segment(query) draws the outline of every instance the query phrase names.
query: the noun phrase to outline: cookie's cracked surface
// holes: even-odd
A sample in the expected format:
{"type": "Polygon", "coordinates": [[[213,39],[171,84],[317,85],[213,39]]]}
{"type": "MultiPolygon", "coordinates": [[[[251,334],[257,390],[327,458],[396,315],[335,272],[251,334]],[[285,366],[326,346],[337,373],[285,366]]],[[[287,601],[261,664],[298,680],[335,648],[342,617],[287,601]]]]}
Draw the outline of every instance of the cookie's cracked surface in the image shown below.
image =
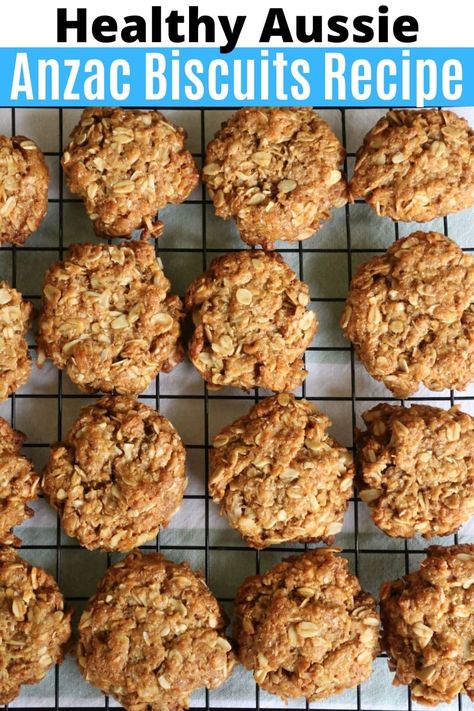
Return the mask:
{"type": "Polygon", "coordinates": [[[167,525],[181,503],[186,483],[185,470],[185,450],[178,434],[170,422],[153,409],[130,397],[120,396],[108,396],[85,408],[68,433],[64,441],[53,446],[43,474],[42,486],[46,497],[59,513],[62,526],[69,537],[76,537],[83,546],[92,549],[127,551],[153,539],[161,528],[167,525]]]}
{"type": "Polygon", "coordinates": [[[154,247],[145,241],[141,240],[117,245],[77,244],[72,246],[65,260],[54,264],[49,269],[44,280],[42,310],[38,335],[38,360],[39,364],[49,357],[59,369],[65,369],[73,382],[84,392],[104,391],[125,394],[136,394],[146,389],[159,372],[171,370],[183,357],[180,335],[180,323],[183,317],[181,299],[169,294],[170,284],[163,272],[160,260],[156,258],[154,247]]]}
{"type": "Polygon", "coordinates": [[[9,138],[0,134],[0,244],[7,243],[22,245],[30,235],[38,229],[46,213],[48,204],[48,190],[49,172],[42,152],[36,143],[30,139],[23,136],[16,136],[9,138]]]}
{"type": "Polygon", "coordinates": [[[86,680],[117,699],[129,711],[179,711],[187,706],[189,695],[195,690],[204,686],[213,689],[221,685],[231,673],[235,660],[231,645],[224,635],[226,624],[221,608],[200,574],[193,571],[187,563],[174,563],[155,553],[145,555],[136,551],[120,562],[110,567],[99,584],[97,592],[90,600],[79,622],[79,641],[77,655],[80,668],[86,680]]]}
{"type": "Polygon", "coordinates": [[[425,110],[390,110],[366,136],[363,144],[357,153],[354,174],[349,189],[353,198],[364,198],[379,216],[388,216],[395,220],[425,222],[474,205],[474,133],[465,119],[448,110],[429,109],[425,110]]]}
{"type": "Polygon", "coordinates": [[[358,579],[349,574],[347,560],[334,554],[340,549],[317,549],[286,559],[263,575],[250,577],[241,585],[236,598],[236,617],[234,632],[239,648],[239,659],[244,666],[253,672],[255,680],[262,688],[283,698],[304,697],[310,701],[323,699],[359,684],[371,675],[373,659],[377,656],[379,619],[372,596],[362,591],[358,579]]]}
{"type": "Polygon", "coordinates": [[[20,454],[21,446],[26,438],[24,434],[11,428],[6,420],[0,417],[0,545],[20,545],[20,540],[12,534],[11,529],[33,516],[33,512],[28,506],[28,502],[37,498],[39,479],[30,461],[20,454]]]}
{"type": "Polygon", "coordinates": [[[434,546],[427,549],[427,556],[420,568],[401,579],[384,584],[381,590],[381,614],[383,625],[382,644],[389,657],[389,666],[395,673],[394,685],[406,684],[410,686],[413,700],[418,703],[434,706],[440,703],[450,703],[458,693],[465,693],[474,702],[474,544],[464,544],[450,547],[434,546]]]}
{"type": "Polygon", "coordinates": [[[64,647],[71,634],[70,618],[73,612],[64,610],[64,599],[54,579],[41,568],[32,566],[21,558],[9,547],[0,548],[0,704],[10,703],[18,695],[23,684],[34,684],[41,681],[51,667],[63,660],[64,647]]]}
{"type": "Polygon", "coordinates": [[[307,239],[320,227],[321,221],[328,219],[333,208],[343,206],[347,201],[347,186],[341,167],[346,152],[328,124],[310,108],[258,108],[241,108],[225,123],[207,147],[203,176],[218,216],[225,218],[234,217],[243,240],[250,244],[271,248],[276,240],[293,241],[307,239]]]}
{"type": "Polygon", "coordinates": [[[195,329],[189,344],[189,354],[192,361],[205,380],[213,387],[234,386],[246,389],[262,387],[278,392],[295,389],[306,378],[302,357],[316,332],[317,322],[315,315],[309,308],[309,288],[296,275],[278,254],[259,251],[244,251],[227,254],[214,260],[207,271],[195,280],[188,289],[185,299],[186,310],[192,313],[195,329]]]}
{"type": "Polygon", "coordinates": [[[330,542],[342,528],[342,520],[351,494],[354,471],[351,454],[327,433],[331,422],[327,416],[314,409],[310,403],[284,393],[259,402],[248,413],[223,430],[214,438],[210,469],[209,491],[215,502],[220,504],[221,512],[251,546],[261,548],[289,541],[312,541],[320,539],[330,542]]]}
{"type": "Polygon", "coordinates": [[[71,135],[71,140],[62,157],[62,163],[69,189],[74,194],[78,194],[84,201],[86,209],[97,233],[108,237],[128,237],[135,229],[144,228],[148,235],[160,235],[162,227],[161,223],[155,220],[156,212],[170,203],[182,203],[198,184],[198,174],[192,155],[184,146],[186,135],[184,130],[171,123],[158,111],[136,111],[117,108],[86,108],[71,135]]]}
{"type": "Polygon", "coordinates": [[[352,281],[340,324],[346,335],[353,343],[359,357],[371,375],[385,384],[396,397],[405,398],[416,392],[421,384],[434,391],[450,388],[463,390],[474,378],[474,260],[471,255],[463,252],[454,241],[439,233],[418,231],[394,243],[383,255],[375,257],[361,266],[352,281]]]}
{"type": "Polygon", "coordinates": [[[455,407],[447,411],[431,406],[414,404],[409,408],[382,403],[362,415],[368,430],[358,433],[359,460],[361,467],[360,497],[370,505],[374,522],[388,535],[410,538],[420,533],[427,538],[452,534],[474,514],[474,418],[455,407]]]}
{"type": "Polygon", "coordinates": [[[27,382],[31,371],[31,359],[25,336],[31,324],[33,313],[33,308],[31,302],[25,300],[20,293],[4,281],[0,281],[0,400],[4,400],[12,393],[27,382]]]}

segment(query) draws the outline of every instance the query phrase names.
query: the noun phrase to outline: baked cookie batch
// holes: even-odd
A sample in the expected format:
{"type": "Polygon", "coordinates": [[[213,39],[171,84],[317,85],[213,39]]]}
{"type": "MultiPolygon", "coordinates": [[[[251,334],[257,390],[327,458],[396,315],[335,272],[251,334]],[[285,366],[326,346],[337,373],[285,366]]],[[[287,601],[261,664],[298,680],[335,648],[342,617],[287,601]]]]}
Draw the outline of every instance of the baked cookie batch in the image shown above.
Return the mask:
{"type": "MultiPolygon", "coordinates": [[[[381,588],[380,613],[334,544],[355,485],[383,534],[403,539],[451,535],[474,515],[474,418],[457,408],[381,403],[361,415],[366,429],[356,431],[355,457],[329,434],[330,418],[291,392],[305,380],[304,354],[317,332],[318,320],[310,305],[309,289],[272,248],[277,240],[292,242],[309,238],[337,207],[364,198],[377,214],[397,220],[425,222],[474,205],[474,135],[466,121],[448,110],[392,110],[370,130],[358,152],[351,182],[343,174],[344,149],[327,123],[309,108],[245,108],[234,113],[208,146],[201,175],[219,217],[235,219],[243,240],[256,249],[220,255],[188,288],[183,299],[173,293],[149,237],[159,237],[163,227],[155,216],[166,204],[184,202],[198,184],[199,174],[185,143],[186,133],[158,112],[95,108],[85,110],[61,159],[68,187],[83,200],[97,235],[125,238],[122,243],[77,244],[46,273],[37,337],[39,367],[49,358],[83,393],[106,393],[82,411],[61,442],[52,445],[41,479],[20,451],[24,436],[0,418],[0,705],[14,700],[22,685],[40,681],[52,665],[61,662],[71,633],[71,614],[53,577],[21,559],[12,546],[22,543],[11,530],[33,514],[28,505],[41,492],[58,514],[64,532],[88,549],[128,553],[127,557],[110,566],[80,618],[75,654],[84,678],[131,711],[186,709],[189,697],[198,687],[218,688],[240,661],[264,690],[282,697],[320,700],[362,683],[371,675],[373,659],[384,650],[396,684],[409,685],[414,701],[429,705],[450,701],[460,692],[474,700],[474,544],[429,547],[419,569],[381,588]],[[186,352],[210,390],[228,386],[274,391],[215,436],[209,460],[209,495],[248,545],[259,550],[275,544],[324,542],[329,547],[308,550],[244,581],[237,593],[232,637],[226,637],[227,617],[200,574],[157,553],[146,555],[135,549],[154,538],[180,507],[186,486],[185,449],[177,431],[165,417],[136,399],[160,372],[168,372],[185,357],[181,331],[186,317],[192,324],[186,352]]],[[[401,399],[414,395],[421,384],[433,391],[466,388],[474,379],[474,259],[440,233],[416,231],[361,266],[352,280],[340,325],[368,372],[401,399]]],[[[26,137],[0,138],[0,242],[20,245],[37,229],[47,209],[48,172],[40,148],[26,137]]],[[[32,306],[6,282],[0,282],[0,398],[5,399],[27,381],[32,365],[25,336],[32,319],[32,306]]]]}

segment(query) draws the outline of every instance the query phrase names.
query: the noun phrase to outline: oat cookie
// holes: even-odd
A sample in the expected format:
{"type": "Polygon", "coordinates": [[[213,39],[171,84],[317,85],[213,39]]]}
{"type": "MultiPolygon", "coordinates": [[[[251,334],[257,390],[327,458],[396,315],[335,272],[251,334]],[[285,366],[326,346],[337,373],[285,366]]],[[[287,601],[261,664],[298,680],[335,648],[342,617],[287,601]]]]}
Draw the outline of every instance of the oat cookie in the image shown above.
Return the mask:
{"type": "Polygon", "coordinates": [[[23,299],[21,293],[12,287],[6,282],[0,280],[0,400],[4,400],[12,393],[28,381],[31,369],[31,359],[25,336],[31,324],[33,308],[31,303],[23,299]]]}
{"type": "Polygon", "coordinates": [[[354,175],[349,187],[352,198],[364,198],[378,215],[390,217],[395,220],[423,222],[459,211],[474,204],[474,133],[465,119],[448,110],[429,109],[425,110],[390,110],[367,135],[357,154],[354,175]]]}
{"type": "Polygon", "coordinates": [[[327,416],[316,410],[305,400],[297,400],[291,395],[284,393],[264,400],[254,406],[249,413],[221,431],[214,439],[211,455],[209,489],[210,494],[230,523],[252,547],[261,548],[287,541],[311,541],[322,539],[328,544],[342,528],[342,521],[352,490],[354,471],[351,454],[326,432],[331,423],[327,416]]]}
{"type": "Polygon", "coordinates": [[[185,450],[178,434],[170,422],[153,409],[127,396],[106,396],[90,406],[84,408],[63,442],[53,445],[48,462],[43,473],[42,488],[49,502],[59,513],[62,526],[67,535],[74,537],[86,548],[114,551],[127,551],[155,538],[160,527],[167,525],[181,503],[186,483],[185,470],[185,450]]]}
{"type": "Polygon", "coordinates": [[[277,253],[267,254],[261,251],[245,251],[227,254],[214,260],[207,271],[191,284],[185,298],[185,309],[192,314],[195,329],[189,344],[189,355],[196,368],[211,387],[233,386],[245,389],[261,387],[276,391],[292,390],[302,383],[307,374],[303,366],[303,354],[316,332],[317,321],[314,313],[308,309],[309,289],[294,273],[277,253]]]}
{"type": "Polygon", "coordinates": [[[454,407],[447,411],[436,407],[415,404],[409,408],[383,403],[362,414],[367,430],[357,434],[361,474],[360,487],[360,498],[369,504],[375,524],[388,535],[409,538],[421,533],[426,538],[452,534],[474,514],[474,418],[454,407]]]}
{"type": "Polygon", "coordinates": [[[104,391],[125,394],[136,394],[146,389],[159,372],[168,372],[183,358],[183,352],[180,337],[180,322],[183,317],[181,299],[169,294],[170,284],[163,272],[160,260],[156,258],[153,245],[141,240],[117,245],[77,244],[72,246],[66,259],[51,266],[46,275],[43,290],[43,301],[38,334],[38,364],[42,364],[49,357],[59,369],[65,369],[73,382],[84,392],[104,391]]]}
{"type": "Polygon", "coordinates": [[[79,622],[78,662],[85,679],[116,699],[129,711],[178,711],[187,707],[188,697],[194,690],[205,686],[212,689],[221,685],[231,674],[235,661],[231,646],[224,634],[226,623],[221,608],[200,574],[193,571],[187,563],[173,563],[157,553],[146,555],[136,551],[120,562],[110,567],[99,584],[97,592],[91,599],[79,622]]]}
{"type": "Polygon", "coordinates": [[[474,544],[466,544],[448,547],[434,546],[427,549],[427,557],[421,564],[420,569],[396,581],[385,583],[381,590],[381,614],[383,626],[382,644],[388,655],[390,669],[395,672],[394,685],[409,684],[413,700],[418,703],[433,706],[442,703],[450,703],[458,693],[465,693],[474,702],[474,544]]]}
{"type": "Polygon", "coordinates": [[[34,684],[41,681],[51,667],[63,661],[64,646],[70,637],[71,632],[70,619],[73,612],[64,610],[64,599],[54,579],[41,568],[32,566],[21,558],[12,548],[0,547],[0,704],[8,704],[18,695],[23,684],[34,684]]]}
{"type": "Polygon", "coordinates": [[[332,209],[347,204],[347,181],[340,169],[345,155],[344,149],[328,124],[310,108],[241,108],[225,123],[207,148],[203,177],[219,217],[235,218],[243,240],[249,244],[271,248],[276,240],[294,241],[307,239],[319,229],[321,221],[328,219],[332,209]]]}
{"type": "Polygon", "coordinates": [[[26,504],[37,498],[39,480],[30,461],[20,454],[21,446],[26,438],[24,434],[11,428],[7,421],[0,417],[0,545],[20,545],[20,540],[12,534],[11,529],[33,516],[33,512],[26,504]]]}
{"type": "Polygon", "coordinates": [[[286,700],[293,697],[304,697],[309,701],[323,699],[355,686],[368,678],[372,671],[372,661],[377,656],[379,619],[372,596],[362,591],[358,579],[349,574],[347,560],[335,555],[340,549],[316,549],[286,559],[263,575],[246,578],[237,593],[234,634],[239,647],[239,660],[247,669],[252,670],[256,681],[264,689],[286,700]]]}
{"type": "Polygon", "coordinates": [[[445,388],[464,389],[474,378],[474,260],[471,255],[463,253],[455,242],[436,232],[416,232],[394,243],[385,254],[376,257],[360,267],[352,281],[341,323],[346,336],[352,341],[361,360],[373,378],[383,381],[396,397],[405,398],[416,392],[421,384],[432,390],[438,391],[445,388]]]}
{"type": "Polygon", "coordinates": [[[32,233],[38,229],[47,211],[49,171],[44,159],[43,154],[35,142],[23,136],[15,136],[10,139],[0,134],[0,244],[9,243],[17,245],[22,245],[32,233]]]}
{"type": "Polygon", "coordinates": [[[147,234],[157,236],[161,233],[162,224],[155,220],[156,212],[170,203],[177,204],[183,202],[198,184],[198,174],[192,155],[184,146],[186,135],[185,131],[171,123],[158,111],[136,111],[117,108],[87,108],[82,114],[80,121],[71,134],[71,140],[62,157],[62,164],[69,190],[83,199],[88,214],[98,234],[111,237],[128,237],[136,229],[144,228],[147,234]]]}

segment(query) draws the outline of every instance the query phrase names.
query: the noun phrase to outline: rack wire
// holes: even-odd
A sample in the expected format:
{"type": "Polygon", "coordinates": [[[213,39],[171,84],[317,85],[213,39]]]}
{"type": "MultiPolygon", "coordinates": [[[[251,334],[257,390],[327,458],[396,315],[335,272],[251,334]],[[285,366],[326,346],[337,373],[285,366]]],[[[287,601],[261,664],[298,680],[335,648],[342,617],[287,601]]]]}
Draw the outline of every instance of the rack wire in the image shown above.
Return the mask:
{"type": "MultiPolygon", "coordinates": [[[[339,221],[323,228],[316,238],[294,245],[279,244],[279,251],[310,287],[312,307],[323,314],[322,325],[305,358],[310,375],[298,393],[332,415],[338,438],[351,448],[359,414],[380,400],[401,402],[366,377],[349,344],[342,342],[337,323],[351,276],[358,263],[383,250],[395,239],[411,230],[385,220],[382,241],[372,246],[370,212],[361,202],[339,211],[339,221]],[[332,274],[322,290],[317,287],[322,268],[332,274]],[[317,377],[320,370],[334,378],[317,377]]],[[[200,530],[188,531],[183,521],[171,537],[162,532],[154,543],[142,547],[201,567],[211,588],[228,610],[237,586],[229,590],[218,571],[229,571],[236,560],[239,583],[248,573],[259,573],[284,556],[305,549],[304,545],[288,545],[255,552],[220,524],[207,494],[208,451],[215,428],[235,419],[266,393],[257,390],[247,394],[231,390],[210,392],[186,364],[185,377],[158,376],[154,387],[140,398],[169,416],[180,416],[178,426],[193,464],[184,504],[188,513],[201,509],[200,530]],[[191,438],[186,420],[188,410],[196,418],[202,418],[202,429],[191,438]]],[[[91,240],[92,231],[80,218],[80,201],[69,195],[63,184],[60,162],[62,148],[79,112],[75,109],[0,109],[0,133],[25,133],[34,139],[37,131],[49,137],[45,152],[52,173],[57,175],[57,190],[50,195],[49,206],[56,224],[49,224],[49,239],[34,235],[23,248],[5,247],[0,252],[0,274],[39,306],[41,278],[46,264],[63,258],[69,243],[91,240]]],[[[155,247],[178,292],[189,264],[194,278],[216,254],[245,248],[231,228],[216,220],[202,185],[182,207],[167,208],[163,217],[165,227],[175,212],[173,235],[161,238],[155,247]],[[193,222],[193,235],[187,243],[185,232],[193,222]],[[182,212],[176,221],[177,210],[192,210],[191,218],[182,212]]],[[[23,542],[21,554],[53,572],[69,603],[80,610],[114,556],[86,552],[74,541],[65,537],[44,501],[38,501],[36,518],[18,529],[23,542]],[[81,576],[70,575],[80,560],[81,576]],[[48,535],[38,534],[42,524],[48,535]]],[[[219,691],[204,691],[191,699],[191,709],[252,708],[258,711],[269,708],[369,711],[410,711],[417,708],[406,688],[395,689],[387,703],[386,687],[392,682],[383,654],[376,662],[377,686],[369,682],[353,691],[320,703],[291,702],[288,706],[258,689],[249,674],[242,673],[219,691]]],[[[49,442],[61,439],[82,404],[90,399],[78,393],[61,372],[50,369],[43,387],[40,374],[34,387],[28,384],[11,397],[0,413],[30,437],[25,446],[39,470],[47,455],[49,442]]],[[[337,542],[364,586],[377,595],[378,569],[385,579],[394,579],[418,566],[424,549],[423,541],[389,541],[369,523],[366,508],[355,495],[351,500],[344,530],[337,542]]],[[[56,667],[43,683],[24,692],[6,708],[22,711],[40,707],[49,711],[119,707],[116,703],[82,682],[71,658],[61,667],[56,667]]],[[[167,115],[190,128],[192,152],[199,163],[219,121],[231,112],[215,108],[178,110],[159,107],[167,115]]],[[[347,151],[345,170],[349,172],[358,140],[350,125],[362,116],[369,127],[378,117],[375,109],[319,110],[338,133],[347,151]]],[[[474,411],[474,388],[464,393],[445,392],[434,394],[424,390],[410,401],[427,401],[448,407],[456,403],[474,411]]],[[[465,249],[472,252],[467,220],[457,239],[465,249]]],[[[461,696],[445,709],[470,710],[474,704],[461,696]]],[[[445,218],[432,226],[448,235],[451,219],[445,218]]],[[[444,545],[457,541],[458,535],[441,539],[444,545]]],[[[468,528],[458,538],[468,540],[468,528]]]]}

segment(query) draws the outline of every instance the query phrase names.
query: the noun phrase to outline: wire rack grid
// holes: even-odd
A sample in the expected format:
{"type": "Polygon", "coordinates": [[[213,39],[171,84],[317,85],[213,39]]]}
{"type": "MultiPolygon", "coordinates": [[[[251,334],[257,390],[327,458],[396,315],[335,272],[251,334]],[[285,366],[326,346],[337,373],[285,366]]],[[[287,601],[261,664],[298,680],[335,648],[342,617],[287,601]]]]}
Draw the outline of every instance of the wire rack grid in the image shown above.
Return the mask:
{"type": "MultiPolygon", "coordinates": [[[[361,413],[381,400],[396,401],[382,385],[370,379],[341,335],[338,322],[351,277],[358,264],[385,250],[391,242],[416,228],[375,217],[364,203],[357,202],[338,211],[317,236],[297,245],[276,245],[286,260],[310,286],[311,306],[317,311],[321,328],[306,354],[307,379],[298,392],[332,417],[334,435],[348,447],[353,447],[353,434],[361,413]]],[[[230,614],[236,587],[247,575],[264,571],[287,554],[305,549],[304,545],[287,545],[260,552],[249,549],[219,517],[207,494],[207,470],[210,441],[217,430],[248,410],[265,392],[246,393],[230,389],[210,393],[187,362],[168,375],[161,375],[141,399],[172,419],[187,446],[190,483],[181,510],[174,518],[169,528],[143,550],[159,550],[175,560],[188,560],[194,567],[202,569],[211,588],[230,614]]],[[[23,248],[5,247],[0,251],[0,275],[22,291],[38,308],[43,274],[49,264],[62,258],[71,242],[96,241],[80,201],[69,194],[64,186],[60,163],[61,150],[81,111],[74,109],[0,109],[0,134],[24,134],[38,141],[45,153],[52,174],[48,216],[39,232],[23,248]]],[[[245,248],[232,224],[217,220],[203,185],[181,206],[167,208],[160,215],[165,224],[165,235],[155,244],[176,294],[182,292],[217,254],[245,248]]],[[[372,678],[361,687],[319,703],[292,701],[287,705],[257,688],[249,674],[240,669],[221,690],[199,692],[191,698],[191,709],[318,709],[322,711],[415,711],[418,707],[405,687],[390,689],[391,678],[384,655],[379,655],[372,678]]],[[[29,382],[0,407],[0,414],[28,435],[26,449],[39,471],[47,458],[49,443],[61,439],[82,406],[92,400],[81,395],[62,373],[47,365],[40,373],[35,370],[29,382]]],[[[37,515],[18,530],[23,542],[21,555],[53,572],[69,603],[80,612],[106,567],[116,559],[113,555],[88,552],[62,534],[59,522],[42,498],[34,506],[37,515]]],[[[425,547],[421,538],[410,542],[389,539],[373,527],[366,508],[354,495],[350,503],[343,530],[336,540],[364,588],[377,595],[381,581],[401,576],[419,565],[425,547]]],[[[54,669],[39,685],[23,690],[20,696],[6,708],[22,710],[37,708],[57,711],[65,709],[117,708],[117,704],[82,681],[70,654],[63,665],[54,669]]],[[[199,164],[213,133],[233,109],[159,109],[188,130],[190,148],[199,164]]],[[[354,155],[364,133],[383,112],[378,109],[326,109],[320,111],[342,140],[347,152],[345,171],[351,172],[354,155]]],[[[469,227],[473,212],[468,211],[421,227],[452,234],[464,249],[474,252],[474,238],[469,227]]],[[[474,414],[474,387],[462,393],[447,391],[435,394],[422,389],[411,401],[428,401],[446,408],[456,403],[474,414]]],[[[473,539],[468,525],[456,535],[440,540],[444,545],[473,539]]],[[[469,699],[458,697],[454,703],[439,708],[460,711],[474,709],[469,699]]],[[[35,348],[33,338],[30,347],[34,357],[35,348]]]]}

